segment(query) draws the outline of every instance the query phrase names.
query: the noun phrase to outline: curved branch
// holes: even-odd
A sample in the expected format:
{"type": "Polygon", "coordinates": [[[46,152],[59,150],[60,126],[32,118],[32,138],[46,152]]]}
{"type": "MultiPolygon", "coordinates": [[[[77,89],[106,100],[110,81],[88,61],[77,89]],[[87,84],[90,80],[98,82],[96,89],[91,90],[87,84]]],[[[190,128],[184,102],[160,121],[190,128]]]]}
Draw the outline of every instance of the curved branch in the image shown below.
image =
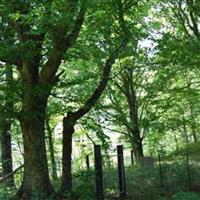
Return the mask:
{"type": "Polygon", "coordinates": [[[84,116],[84,115],[88,113],[98,100],[102,94],[104,90],[105,89],[108,82],[111,70],[112,67],[115,62],[115,61],[117,57],[121,51],[121,50],[125,48],[128,42],[128,40],[126,37],[125,39],[121,44],[119,48],[118,48],[112,53],[111,54],[107,60],[104,66],[103,73],[101,80],[99,84],[93,93],[86,101],[84,104],[78,111],[74,112],[74,120],[77,120],[84,116]]]}

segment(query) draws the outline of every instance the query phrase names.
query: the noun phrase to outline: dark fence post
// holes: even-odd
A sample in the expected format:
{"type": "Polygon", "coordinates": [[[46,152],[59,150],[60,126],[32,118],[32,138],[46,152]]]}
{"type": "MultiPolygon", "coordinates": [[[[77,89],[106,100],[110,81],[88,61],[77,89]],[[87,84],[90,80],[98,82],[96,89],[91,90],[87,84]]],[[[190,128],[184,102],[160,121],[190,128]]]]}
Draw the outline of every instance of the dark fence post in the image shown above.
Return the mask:
{"type": "Polygon", "coordinates": [[[132,149],[131,152],[131,164],[134,165],[134,159],[133,155],[134,153],[132,149]]]}
{"type": "Polygon", "coordinates": [[[163,174],[162,169],[161,156],[159,152],[158,156],[159,160],[159,168],[160,182],[160,187],[163,187],[163,174]]]}
{"type": "Polygon", "coordinates": [[[191,173],[190,169],[189,156],[188,151],[186,154],[186,158],[187,172],[188,186],[188,188],[191,188],[191,181],[192,183],[191,178],[191,173]]]}
{"type": "Polygon", "coordinates": [[[120,196],[123,197],[123,196],[127,196],[126,184],[125,175],[124,161],[123,154],[123,147],[122,145],[118,145],[117,148],[118,165],[118,169],[119,183],[120,196]]]}
{"type": "Polygon", "coordinates": [[[96,199],[99,200],[103,200],[104,198],[104,188],[103,175],[102,158],[101,153],[101,149],[100,145],[94,145],[95,162],[95,166],[96,180],[96,199]]]}
{"type": "Polygon", "coordinates": [[[87,170],[91,169],[90,168],[90,166],[89,155],[86,155],[86,162],[87,170]]]}

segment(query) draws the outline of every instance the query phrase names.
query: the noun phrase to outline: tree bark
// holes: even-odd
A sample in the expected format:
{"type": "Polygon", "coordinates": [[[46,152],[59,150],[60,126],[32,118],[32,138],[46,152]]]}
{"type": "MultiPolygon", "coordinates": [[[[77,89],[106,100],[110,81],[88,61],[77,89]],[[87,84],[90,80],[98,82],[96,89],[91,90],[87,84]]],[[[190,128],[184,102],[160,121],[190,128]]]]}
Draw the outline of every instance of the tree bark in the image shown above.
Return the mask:
{"type": "Polygon", "coordinates": [[[135,156],[138,161],[140,157],[144,157],[143,148],[142,140],[140,139],[138,139],[135,143],[136,147],[135,156]]]}
{"type": "Polygon", "coordinates": [[[70,117],[70,113],[69,112],[68,116],[63,118],[63,142],[62,147],[63,145],[62,154],[62,174],[61,187],[62,193],[72,193],[72,157],[71,159],[72,153],[72,136],[75,130],[74,129],[75,121],[70,117]]]}
{"type": "MultiPolygon", "coordinates": [[[[6,120],[2,122],[1,129],[2,133],[1,134],[1,153],[2,171],[2,176],[4,177],[13,172],[12,154],[11,136],[11,124],[10,120],[6,120]]],[[[5,182],[4,184],[9,187],[13,187],[15,186],[14,182],[14,178],[13,173],[5,182]]]]}
{"type": "Polygon", "coordinates": [[[133,140],[132,140],[133,142],[132,147],[134,154],[136,160],[138,161],[140,157],[144,157],[143,149],[142,138],[139,137],[141,136],[137,134],[140,132],[136,131],[138,132],[134,131],[136,132],[132,133],[133,140]]]}
{"type": "Polygon", "coordinates": [[[45,121],[45,113],[47,105],[47,97],[41,96],[34,96],[34,91],[30,91],[28,90],[25,95],[23,100],[23,104],[22,111],[20,119],[20,124],[22,131],[23,142],[24,148],[24,175],[22,184],[20,189],[18,193],[18,196],[23,199],[31,199],[35,194],[39,198],[44,199],[48,197],[53,191],[50,181],[48,172],[47,155],[46,157],[44,125],[45,121]]]}
{"type": "MultiPolygon", "coordinates": [[[[11,87],[13,79],[13,72],[12,67],[11,65],[7,65],[5,66],[6,76],[6,82],[7,90],[5,94],[6,103],[5,104],[5,114],[4,119],[1,120],[1,133],[0,137],[1,141],[1,152],[2,172],[2,176],[4,177],[13,172],[12,153],[12,148],[11,139],[12,141],[11,134],[11,127],[12,123],[11,120],[11,116],[6,116],[6,112],[7,113],[11,114],[9,113],[13,112],[13,103],[12,99],[9,94],[12,88],[11,87]]],[[[9,187],[14,187],[15,185],[14,180],[14,176],[12,175],[6,180],[5,185],[9,187]]]]}

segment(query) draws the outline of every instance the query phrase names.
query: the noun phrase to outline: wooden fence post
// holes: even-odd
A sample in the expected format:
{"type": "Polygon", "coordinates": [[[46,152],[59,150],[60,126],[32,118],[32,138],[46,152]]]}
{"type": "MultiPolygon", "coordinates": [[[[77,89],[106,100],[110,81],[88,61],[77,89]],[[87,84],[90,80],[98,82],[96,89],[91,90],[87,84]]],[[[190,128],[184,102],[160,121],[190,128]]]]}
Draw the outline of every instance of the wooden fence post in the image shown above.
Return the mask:
{"type": "Polygon", "coordinates": [[[118,170],[119,182],[119,186],[120,194],[119,192],[120,197],[127,196],[126,184],[125,175],[124,161],[123,154],[123,145],[118,145],[117,148],[118,165],[118,170]]]}
{"type": "Polygon", "coordinates": [[[102,158],[101,153],[101,149],[100,145],[94,145],[95,162],[95,166],[96,182],[96,199],[99,200],[103,200],[104,198],[104,186],[103,175],[102,158]]]}
{"type": "Polygon", "coordinates": [[[86,155],[86,162],[87,170],[91,169],[90,168],[90,166],[89,155],[86,155]]]}

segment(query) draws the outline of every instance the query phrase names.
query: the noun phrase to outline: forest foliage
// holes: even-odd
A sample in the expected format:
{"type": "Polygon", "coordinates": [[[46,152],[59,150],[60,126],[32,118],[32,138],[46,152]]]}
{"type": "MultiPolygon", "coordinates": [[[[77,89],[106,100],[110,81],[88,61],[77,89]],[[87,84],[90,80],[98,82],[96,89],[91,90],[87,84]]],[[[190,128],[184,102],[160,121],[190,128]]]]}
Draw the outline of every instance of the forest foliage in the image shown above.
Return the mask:
{"type": "MultiPolygon", "coordinates": [[[[115,173],[115,167],[109,168],[114,160],[112,156],[117,144],[123,144],[125,149],[125,162],[128,153],[132,150],[137,166],[127,169],[129,176],[136,180],[138,193],[133,191],[133,198],[140,198],[142,181],[148,186],[144,175],[149,173],[148,179],[157,180],[157,164],[154,171],[147,171],[142,175],[138,164],[141,157],[152,156],[157,162],[158,154],[162,154],[163,161],[166,168],[171,163],[170,169],[179,168],[184,169],[184,165],[179,165],[188,154],[192,164],[191,171],[196,173],[195,165],[199,165],[200,115],[199,89],[200,83],[199,73],[200,57],[200,2],[195,0],[49,0],[1,0],[0,5],[0,142],[1,166],[0,177],[10,176],[1,183],[0,199],[10,198],[27,200],[32,199],[74,199],[78,196],[83,199],[94,199],[94,171],[85,172],[85,157],[89,156],[93,165],[93,145],[98,144],[102,145],[102,151],[106,173],[115,173]],[[21,175],[12,172],[20,166],[21,175]],[[171,162],[176,156],[180,163],[171,162]]],[[[178,199],[195,199],[196,193],[186,193],[181,185],[181,192],[172,190],[161,195],[155,188],[155,195],[151,199],[160,197],[178,199]]],[[[108,176],[108,181],[115,185],[117,180],[108,176]]],[[[112,192],[116,193],[116,189],[111,187],[108,192],[112,197],[112,192]]],[[[193,188],[199,188],[199,184],[194,180],[193,188]]],[[[174,185],[173,178],[170,183],[174,185]]]]}

